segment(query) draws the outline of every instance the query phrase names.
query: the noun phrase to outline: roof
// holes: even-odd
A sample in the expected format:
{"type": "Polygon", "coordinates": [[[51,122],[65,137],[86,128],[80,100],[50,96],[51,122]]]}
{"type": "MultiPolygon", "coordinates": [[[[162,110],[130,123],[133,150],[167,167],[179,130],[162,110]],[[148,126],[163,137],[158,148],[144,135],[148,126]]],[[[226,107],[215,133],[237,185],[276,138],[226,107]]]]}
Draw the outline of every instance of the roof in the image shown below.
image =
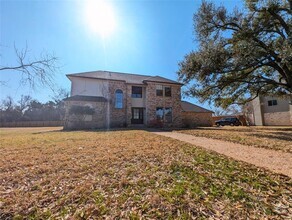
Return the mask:
{"type": "Polygon", "coordinates": [[[199,106],[186,101],[181,101],[182,110],[186,112],[190,112],[205,113],[212,113],[214,112],[207,109],[203,108],[199,106]]]}
{"type": "Polygon", "coordinates": [[[107,99],[103,97],[97,96],[88,96],[78,95],[74,95],[76,96],[72,96],[64,99],[64,101],[84,101],[99,102],[107,102],[107,99]]]}
{"type": "Polygon", "coordinates": [[[121,81],[132,84],[144,84],[148,82],[156,82],[174,84],[183,85],[183,84],[176,81],[172,80],[159,76],[142,75],[138,74],[122,73],[118,72],[102,71],[95,71],[91,72],[85,72],[81,73],[67,74],[67,77],[80,77],[84,78],[103,79],[121,81]]]}

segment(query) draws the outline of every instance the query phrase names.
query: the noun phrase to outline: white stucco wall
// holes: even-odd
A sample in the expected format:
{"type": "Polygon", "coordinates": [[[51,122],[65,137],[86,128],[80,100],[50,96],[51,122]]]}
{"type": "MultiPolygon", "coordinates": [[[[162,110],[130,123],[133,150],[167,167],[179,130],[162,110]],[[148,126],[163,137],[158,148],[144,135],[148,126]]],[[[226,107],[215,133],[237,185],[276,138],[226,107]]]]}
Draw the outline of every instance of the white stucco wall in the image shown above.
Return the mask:
{"type": "Polygon", "coordinates": [[[72,81],[71,88],[71,96],[77,95],[94,96],[98,96],[107,97],[108,93],[108,81],[95,79],[80,78],[74,77],[70,77],[71,83],[72,81]]]}
{"type": "Polygon", "coordinates": [[[285,98],[273,97],[263,97],[261,100],[261,101],[263,108],[263,112],[266,113],[283,112],[289,112],[289,99],[285,98]],[[268,106],[268,101],[270,101],[271,100],[277,100],[277,105],[273,106],[268,106]]]}
{"type": "Polygon", "coordinates": [[[146,97],[146,89],[144,86],[142,89],[142,98],[131,98],[131,106],[134,107],[146,107],[145,103],[146,97]]]}
{"type": "Polygon", "coordinates": [[[260,97],[258,97],[254,99],[252,103],[253,107],[254,123],[254,124],[258,126],[262,126],[264,125],[262,115],[262,105],[260,97]]]}

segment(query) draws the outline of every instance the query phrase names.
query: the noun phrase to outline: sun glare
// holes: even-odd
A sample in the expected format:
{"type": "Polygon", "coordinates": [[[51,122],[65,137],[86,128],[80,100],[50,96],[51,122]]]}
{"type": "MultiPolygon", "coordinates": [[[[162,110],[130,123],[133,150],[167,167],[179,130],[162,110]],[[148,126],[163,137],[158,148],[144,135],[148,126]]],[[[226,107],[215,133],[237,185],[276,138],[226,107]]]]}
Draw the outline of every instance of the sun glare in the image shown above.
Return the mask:
{"type": "Polygon", "coordinates": [[[111,35],[114,31],[116,27],[116,23],[115,14],[113,9],[109,1],[105,0],[87,0],[89,1],[85,1],[85,20],[86,24],[90,30],[94,33],[99,35],[104,38],[105,38],[111,35]]]}

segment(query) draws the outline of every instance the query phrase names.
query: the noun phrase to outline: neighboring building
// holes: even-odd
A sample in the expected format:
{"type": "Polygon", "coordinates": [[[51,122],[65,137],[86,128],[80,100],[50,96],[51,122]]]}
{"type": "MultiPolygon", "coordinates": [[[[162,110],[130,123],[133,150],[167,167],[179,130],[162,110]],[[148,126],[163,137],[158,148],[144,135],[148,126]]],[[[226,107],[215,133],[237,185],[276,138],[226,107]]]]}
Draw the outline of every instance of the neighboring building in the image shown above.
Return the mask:
{"type": "Polygon", "coordinates": [[[258,97],[249,103],[248,104],[246,108],[247,110],[247,117],[250,125],[255,125],[262,126],[266,125],[277,126],[287,126],[292,125],[292,110],[291,99],[288,97],[277,97],[268,96],[264,97],[258,97]]]}
{"type": "Polygon", "coordinates": [[[87,72],[67,75],[71,82],[71,97],[65,99],[66,112],[64,129],[95,128],[118,127],[137,125],[145,125],[149,126],[154,125],[158,122],[163,122],[164,126],[175,127],[180,127],[184,126],[183,122],[183,118],[186,113],[182,110],[181,97],[181,83],[158,76],[151,76],[131,74],[103,71],[97,71],[93,72],[87,72]]]}

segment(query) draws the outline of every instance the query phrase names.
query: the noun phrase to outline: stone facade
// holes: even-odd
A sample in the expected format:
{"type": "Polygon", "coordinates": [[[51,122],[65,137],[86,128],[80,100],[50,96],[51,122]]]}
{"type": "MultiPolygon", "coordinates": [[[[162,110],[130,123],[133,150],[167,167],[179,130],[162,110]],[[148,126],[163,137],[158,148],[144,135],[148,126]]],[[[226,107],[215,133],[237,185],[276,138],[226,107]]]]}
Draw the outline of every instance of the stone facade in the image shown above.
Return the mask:
{"type": "Polygon", "coordinates": [[[264,113],[264,124],[268,126],[292,126],[292,120],[290,118],[292,114],[290,116],[290,112],[276,112],[272,113],[264,113]]]}
{"type": "Polygon", "coordinates": [[[183,127],[191,128],[193,127],[204,126],[209,127],[213,125],[212,116],[212,112],[200,112],[202,113],[196,112],[182,112],[182,119],[183,127]]]}
{"type": "MultiPolygon", "coordinates": [[[[137,103],[137,100],[135,100],[131,97],[132,93],[132,85],[121,81],[107,81],[105,88],[102,95],[107,99],[107,103],[78,101],[66,101],[66,118],[65,129],[99,128],[106,127],[123,127],[131,125],[132,113],[132,107],[138,107],[133,105],[134,101],[137,103]],[[88,116],[81,122],[75,115],[69,114],[69,110],[72,105],[89,106],[95,109],[96,111],[92,117],[88,116]],[[115,94],[117,90],[121,90],[123,93],[123,107],[119,109],[115,107],[115,94]]],[[[164,126],[169,127],[182,127],[182,123],[181,92],[181,86],[173,84],[157,83],[148,82],[147,85],[143,85],[143,96],[141,101],[144,112],[144,125],[149,126],[154,121],[156,121],[156,107],[172,108],[172,123],[164,123],[164,126]],[[171,87],[171,96],[169,97],[156,95],[156,85],[171,87]]]]}
{"type": "Polygon", "coordinates": [[[131,97],[132,89],[132,85],[127,84],[129,85],[127,85],[126,98],[126,123],[128,127],[131,123],[132,114],[131,97]]]}
{"type": "Polygon", "coordinates": [[[125,82],[119,81],[109,81],[109,96],[107,97],[109,101],[109,115],[110,127],[125,127],[127,124],[127,107],[128,101],[127,103],[128,97],[127,86],[125,82]],[[121,90],[123,93],[123,106],[121,109],[115,108],[115,93],[117,90],[121,90]]]}
{"type": "MultiPolygon", "coordinates": [[[[182,111],[203,112],[207,110],[200,107],[181,100],[181,88],[182,84],[173,80],[158,76],[145,75],[126,73],[99,70],[97,71],[69,74],[67,76],[71,82],[71,96],[65,99],[66,107],[66,122],[65,129],[96,128],[101,128],[133,126],[149,126],[182,127],[183,125],[182,111]],[[82,121],[77,118],[83,114],[74,115],[70,109],[85,109],[79,106],[92,106],[96,110],[93,115],[85,115],[82,121]],[[163,91],[161,96],[161,91],[157,94],[157,88],[163,91]],[[75,104],[80,107],[72,108],[75,104]]],[[[84,114],[89,114],[89,112],[83,111],[84,114]]],[[[210,122],[204,123],[199,124],[207,124],[210,122]]]]}
{"type": "Polygon", "coordinates": [[[148,125],[152,122],[156,120],[156,108],[159,107],[167,108],[170,107],[172,108],[172,123],[168,123],[164,125],[166,126],[173,127],[181,127],[182,125],[182,119],[181,115],[182,111],[181,104],[181,87],[180,85],[168,84],[170,85],[165,84],[150,82],[147,83],[146,92],[146,122],[148,125]],[[156,95],[156,86],[158,85],[169,86],[171,87],[171,97],[159,96],[156,95]]]}
{"type": "Polygon", "coordinates": [[[109,124],[106,116],[105,118],[104,116],[108,107],[108,103],[106,102],[91,102],[85,101],[87,102],[81,101],[66,101],[65,104],[66,111],[65,116],[65,121],[64,128],[65,130],[80,129],[93,129],[104,128],[108,127],[109,124]],[[80,115],[70,114],[69,112],[72,106],[89,106],[89,107],[94,109],[95,111],[93,115],[80,115]]]}

